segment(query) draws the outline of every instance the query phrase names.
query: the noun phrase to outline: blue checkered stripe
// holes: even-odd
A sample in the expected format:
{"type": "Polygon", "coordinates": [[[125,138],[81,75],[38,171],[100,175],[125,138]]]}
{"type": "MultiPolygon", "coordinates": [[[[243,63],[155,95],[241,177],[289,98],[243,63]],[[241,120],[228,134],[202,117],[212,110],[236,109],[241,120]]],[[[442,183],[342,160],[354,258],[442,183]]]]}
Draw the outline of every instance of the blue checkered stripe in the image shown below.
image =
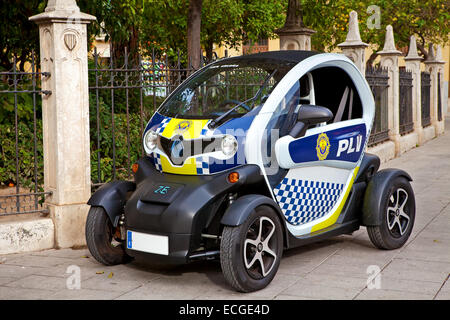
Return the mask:
{"type": "MultiPolygon", "coordinates": [[[[209,157],[203,156],[199,157],[196,157],[196,166],[197,174],[210,174],[209,163],[209,157]]],[[[214,130],[209,130],[208,125],[210,121],[208,121],[202,129],[200,135],[201,136],[210,136],[213,134],[214,130]]]]}
{"type": "Polygon", "coordinates": [[[160,154],[154,152],[153,155],[154,162],[155,168],[161,172],[162,172],[162,167],[160,154]]]}
{"type": "Polygon", "coordinates": [[[196,158],[196,164],[197,174],[210,174],[209,164],[209,160],[208,157],[204,156],[202,156],[196,158]]]}
{"type": "Polygon", "coordinates": [[[155,132],[159,134],[163,132],[168,123],[170,122],[171,118],[165,118],[158,126],[155,131],[155,132]]]}
{"type": "Polygon", "coordinates": [[[317,181],[292,179],[288,178],[284,178],[282,182],[274,189],[274,193],[282,211],[290,224],[297,225],[306,223],[317,219],[328,213],[336,203],[343,189],[344,184],[317,181]]]}

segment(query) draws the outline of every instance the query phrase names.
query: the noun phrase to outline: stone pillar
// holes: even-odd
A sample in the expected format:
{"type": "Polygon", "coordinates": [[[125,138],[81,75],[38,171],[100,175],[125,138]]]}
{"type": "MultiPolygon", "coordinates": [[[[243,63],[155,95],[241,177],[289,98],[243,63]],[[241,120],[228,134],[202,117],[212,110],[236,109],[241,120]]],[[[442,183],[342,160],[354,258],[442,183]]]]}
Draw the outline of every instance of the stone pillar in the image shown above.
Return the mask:
{"type": "Polygon", "coordinates": [[[416,41],[415,37],[411,35],[408,55],[404,58],[407,70],[411,71],[413,79],[412,98],[413,113],[414,129],[418,136],[418,143],[420,146],[423,142],[423,131],[421,119],[421,74],[420,63],[423,59],[418,55],[416,41]]]}
{"type": "Polygon", "coordinates": [[[43,98],[42,106],[43,120],[44,178],[44,191],[52,191],[51,195],[46,202],[55,226],[55,243],[57,247],[71,247],[85,244],[84,228],[88,207],[86,203],[91,193],[90,170],[88,77],[87,58],[87,24],[97,18],[80,12],[75,0],[49,0],[45,12],[34,16],[29,19],[39,24],[41,65],[42,72],[50,72],[50,77],[42,79],[42,90],[51,90],[52,94],[43,98]]]}
{"type": "Polygon", "coordinates": [[[395,145],[395,151],[396,157],[400,152],[399,116],[399,67],[398,58],[401,54],[401,52],[397,50],[395,46],[392,26],[388,25],[386,28],[385,44],[383,50],[378,52],[381,57],[381,66],[387,69],[389,77],[388,84],[388,118],[389,136],[395,145]]]}
{"type": "Polygon", "coordinates": [[[299,0],[289,0],[288,4],[288,8],[286,20],[285,25],[281,28],[274,31],[279,35],[280,41],[280,50],[311,50],[311,35],[315,33],[316,31],[306,28],[303,22],[302,15],[301,5],[299,0]]]}
{"type": "Polygon", "coordinates": [[[443,134],[444,132],[445,115],[443,106],[444,106],[443,92],[444,74],[444,69],[445,61],[443,61],[441,47],[437,45],[436,55],[434,52],[434,48],[432,44],[429,45],[428,59],[424,62],[426,66],[426,70],[430,73],[431,83],[430,109],[431,123],[434,127],[437,135],[443,134]],[[438,94],[440,91],[441,97],[442,121],[438,121],[438,94]],[[438,78],[438,74],[440,74],[440,84],[438,78]],[[439,84],[441,86],[439,91],[438,89],[439,84]]]}
{"type": "Polygon", "coordinates": [[[347,36],[345,42],[339,44],[338,46],[349,59],[352,60],[365,77],[365,48],[369,46],[361,40],[359,29],[357,11],[351,11],[349,18],[349,28],[347,36]]]}

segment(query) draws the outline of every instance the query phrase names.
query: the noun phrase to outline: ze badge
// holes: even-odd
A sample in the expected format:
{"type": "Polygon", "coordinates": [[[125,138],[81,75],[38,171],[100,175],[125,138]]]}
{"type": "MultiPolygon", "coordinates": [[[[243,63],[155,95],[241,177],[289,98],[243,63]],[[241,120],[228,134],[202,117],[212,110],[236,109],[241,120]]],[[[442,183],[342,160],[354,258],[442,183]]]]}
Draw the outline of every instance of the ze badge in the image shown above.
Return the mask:
{"type": "Polygon", "coordinates": [[[155,193],[164,195],[167,194],[170,188],[169,186],[164,186],[160,185],[154,192],[155,193]]]}
{"type": "Polygon", "coordinates": [[[338,150],[337,153],[337,157],[340,157],[341,153],[345,152],[344,151],[348,154],[355,152],[359,152],[361,150],[362,140],[362,136],[360,133],[356,138],[356,145],[354,145],[355,143],[354,137],[348,138],[350,139],[345,139],[339,140],[338,150]]]}

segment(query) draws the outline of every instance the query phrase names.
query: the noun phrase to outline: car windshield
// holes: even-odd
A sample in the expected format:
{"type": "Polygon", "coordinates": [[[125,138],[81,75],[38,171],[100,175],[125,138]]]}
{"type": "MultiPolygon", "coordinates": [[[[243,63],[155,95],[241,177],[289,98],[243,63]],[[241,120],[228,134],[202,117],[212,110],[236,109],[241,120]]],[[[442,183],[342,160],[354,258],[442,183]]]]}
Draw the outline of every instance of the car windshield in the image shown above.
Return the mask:
{"type": "Polygon", "coordinates": [[[294,63],[267,61],[251,61],[247,59],[238,59],[226,59],[208,66],[180,85],[173,94],[163,103],[158,112],[163,115],[175,118],[186,118],[215,119],[229,111],[229,117],[240,117],[250,112],[255,114],[259,111],[258,107],[262,104],[281,78],[293,67],[294,63]]]}

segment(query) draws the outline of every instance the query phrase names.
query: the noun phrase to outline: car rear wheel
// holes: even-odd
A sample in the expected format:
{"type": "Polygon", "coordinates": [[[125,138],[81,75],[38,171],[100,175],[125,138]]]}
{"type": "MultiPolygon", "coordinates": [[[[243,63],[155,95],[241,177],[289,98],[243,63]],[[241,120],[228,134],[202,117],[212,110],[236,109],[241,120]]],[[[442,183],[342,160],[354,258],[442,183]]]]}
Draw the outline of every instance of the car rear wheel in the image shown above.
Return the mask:
{"type": "Polygon", "coordinates": [[[274,277],[278,269],[283,251],[283,242],[282,227],[278,217],[274,210],[267,206],[258,206],[254,211],[242,225],[235,227],[224,226],[222,235],[220,253],[220,258],[223,274],[226,279],[232,287],[241,292],[249,292],[262,289],[268,285],[274,277]]]}
{"type": "Polygon", "coordinates": [[[382,198],[384,204],[382,207],[383,212],[381,216],[381,223],[377,226],[368,226],[367,229],[370,240],[375,246],[381,249],[396,249],[404,245],[411,234],[415,218],[415,197],[411,186],[408,180],[403,177],[397,177],[390,186],[386,188],[382,198]]]}
{"type": "Polygon", "coordinates": [[[120,232],[118,228],[114,228],[108,216],[102,207],[91,207],[88,214],[86,224],[86,239],[88,248],[93,257],[99,262],[105,265],[114,265],[126,263],[131,259],[125,252],[123,242],[120,238],[120,232]]]}

